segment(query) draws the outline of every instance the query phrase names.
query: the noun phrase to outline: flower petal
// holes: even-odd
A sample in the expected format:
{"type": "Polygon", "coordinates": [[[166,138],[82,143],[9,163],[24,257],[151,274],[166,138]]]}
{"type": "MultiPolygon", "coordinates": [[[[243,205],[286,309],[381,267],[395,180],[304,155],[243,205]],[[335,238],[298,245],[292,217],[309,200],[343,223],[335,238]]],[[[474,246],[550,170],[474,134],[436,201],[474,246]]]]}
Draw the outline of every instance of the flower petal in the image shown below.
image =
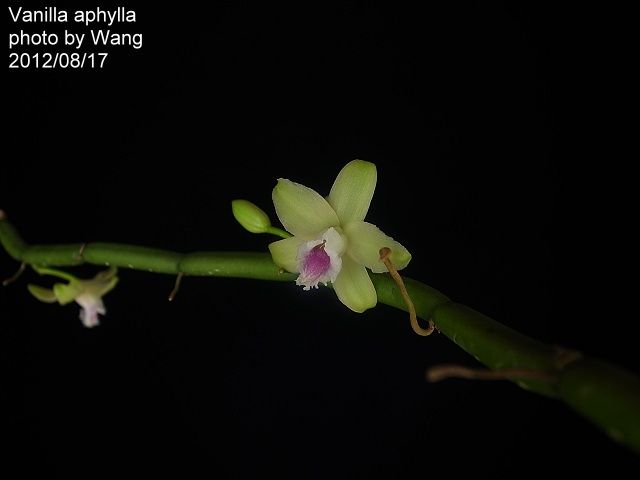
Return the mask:
{"type": "Polygon", "coordinates": [[[32,284],[27,285],[28,290],[34,297],[43,302],[50,303],[55,303],[57,300],[57,298],[53,291],[53,290],[45,288],[32,284]]]}
{"type": "Polygon", "coordinates": [[[61,305],[65,305],[75,300],[75,298],[83,292],[83,288],[80,281],[76,281],[68,284],[56,283],[53,287],[53,291],[58,301],[61,305]]]}
{"type": "Polygon", "coordinates": [[[99,272],[98,272],[94,278],[94,280],[109,280],[116,276],[118,271],[117,267],[112,266],[107,269],[99,272]]]}
{"type": "Polygon", "coordinates": [[[274,242],[269,245],[269,249],[271,253],[274,263],[278,266],[292,273],[299,273],[297,256],[300,245],[304,243],[306,240],[299,236],[296,236],[274,242]]]}
{"type": "Polygon", "coordinates": [[[354,260],[370,269],[375,273],[380,273],[388,271],[383,263],[380,259],[379,250],[384,247],[387,247],[391,249],[390,259],[396,269],[400,270],[406,267],[411,259],[411,255],[405,247],[385,234],[374,225],[367,222],[359,221],[355,221],[344,226],[344,232],[348,238],[348,252],[354,260]]]}
{"type": "Polygon", "coordinates": [[[347,255],[342,256],[342,268],[337,278],[333,283],[334,289],[340,301],[353,311],[360,313],[375,306],[377,302],[377,294],[372,282],[365,268],[347,255]]]}
{"type": "Polygon", "coordinates": [[[331,226],[337,226],[339,222],[337,215],[327,201],[314,190],[286,179],[279,179],[277,184],[273,191],[272,196],[277,215],[285,229],[294,235],[301,235],[310,239],[317,236],[331,226]]]}
{"type": "Polygon", "coordinates": [[[370,205],[371,200],[373,196],[377,180],[377,172],[375,164],[361,160],[353,160],[346,165],[339,173],[331,189],[328,199],[329,203],[336,212],[340,221],[343,225],[356,220],[364,220],[370,205]]]}
{"type": "Polygon", "coordinates": [[[83,290],[84,292],[96,297],[101,297],[105,295],[115,287],[120,279],[116,276],[109,276],[109,269],[97,275],[94,279],[82,281],[83,290]]]}

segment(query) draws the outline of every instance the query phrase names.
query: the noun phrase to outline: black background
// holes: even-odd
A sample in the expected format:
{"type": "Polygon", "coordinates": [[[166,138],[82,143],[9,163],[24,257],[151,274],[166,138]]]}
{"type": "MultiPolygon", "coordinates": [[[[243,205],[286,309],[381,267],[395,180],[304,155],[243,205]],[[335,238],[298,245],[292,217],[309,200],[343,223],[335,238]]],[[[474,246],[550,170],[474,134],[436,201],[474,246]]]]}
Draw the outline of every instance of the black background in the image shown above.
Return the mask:
{"type": "MultiPolygon", "coordinates": [[[[7,70],[5,93],[6,145],[0,181],[1,206],[30,243],[117,241],[179,250],[265,250],[269,238],[246,233],[230,216],[231,199],[250,198],[275,217],[269,196],[278,177],[290,178],[326,194],[341,166],[357,157],[377,163],[380,178],[368,218],[408,247],[414,258],[405,273],[512,327],[547,342],[575,348],[634,368],[631,339],[610,340],[597,329],[599,318],[570,314],[575,297],[566,292],[581,273],[570,269],[565,256],[575,203],[554,146],[564,131],[557,114],[566,67],[558,54],[555,12],[521,5],[429,4],[414,9],[358,4],[290,6],[213,1],[206,9],[193,5],[136,5],[137,23],[118,26],[118,31],[144,34],[142,50],[111,46],[104,70],[84,71],[7,70]]],[[[233,479],[272,474],[302,478],[419,478],[439,470],[490,474],[567,469],[578,471],[637,464],[636,458],[565,406],[504,383],[478,383],[454,380],[432,385],[423,381],[426,367],[443,362],[473,363],[472,359],[442,335],[424,339],[413,334],[405,314],[383,305],[360,316],[350,312],[327,290],[305,293],[293,285],[229,279],[186,278],[176,302],[166,302],[174,278],[124,270],[118,287],[105,298],[109,312],[98,329],[83,329],[76,305],[63,308],[39,303],[26,292],[25,281],[47,282],[31,273],[0,292],[4,363],[7,367],[9,459],[25,473],[222,474],[233,479]]],[[[8,277],[18,265],[1,253],[0,272],[8,277]]],[[[84,266],[78,272],[91,276],[96,269],[84,266]]],[[[43,26],[8,26],[36,31],[43,26]]]]}

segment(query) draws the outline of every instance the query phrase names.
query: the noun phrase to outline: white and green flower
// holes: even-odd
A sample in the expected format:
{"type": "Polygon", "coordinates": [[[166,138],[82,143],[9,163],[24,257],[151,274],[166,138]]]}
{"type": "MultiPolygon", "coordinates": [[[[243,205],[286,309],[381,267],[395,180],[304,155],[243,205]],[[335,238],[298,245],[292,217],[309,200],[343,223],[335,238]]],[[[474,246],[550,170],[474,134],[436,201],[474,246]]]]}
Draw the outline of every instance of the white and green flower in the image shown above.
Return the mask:
{"type": "Polygon", "coordinates": [[[93,279],[81,280],[68,273],[53,269],[33,267],[37,272],[44,275],[51,275],[68,281],[68,283],[57,283],[50,289],[31,284],[27,285],[29,292],[39,300],[48,303],[57,303],[65,305],[74,301],[81,306],[80,319],[85,327],[90,328],[99,325],[99,315],[106,315],[106,309],[101,298],[114,288],[118,282],[117,269],[113,267],[98,273],[93,279]]]}
{"type": "Polygon", "coordinates": [[[376,166],[372,163],[360,160],[353,160],[340,171],[326,199],[312,189],[286,179],[279,179],[272,196],[277,214],[283,227],[294,236],[270,244],[269,248],[275,263],[287,271],[300,274],[295,282],[306,290],[331,282],[340,301],[355,312],[362,312],[377,305],[377,295],[367,269],[375,273],[387,272],[387,268],[380,259],[380,249],[387,246],[391,251],[390,260],[398,270],[405,268],[411,259],[411,255],[405,247],[382,232],[377,226],[364,221],[372,199],[377,180],[376,166]]]}

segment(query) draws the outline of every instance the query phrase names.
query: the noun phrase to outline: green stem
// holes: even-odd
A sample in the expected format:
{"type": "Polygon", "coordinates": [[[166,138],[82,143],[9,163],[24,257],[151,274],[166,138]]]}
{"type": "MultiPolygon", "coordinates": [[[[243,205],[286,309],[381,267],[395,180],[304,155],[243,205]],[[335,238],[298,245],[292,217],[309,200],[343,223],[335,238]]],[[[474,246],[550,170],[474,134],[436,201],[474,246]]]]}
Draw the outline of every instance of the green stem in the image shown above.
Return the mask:
{"type": "Polygon", "coordinates": [[[265,233],[267,233],[283,238],[283,239],[290,238],[292,235],[288,232],[277,227],[271,226],[266,229],[265,233]]]}
{"type": "MultiPolygon", "coordinates": [[[[603,429],[615,440],[640,452],[640,379],[622,368],[582,356],[576,352],[563,351],[525,336],[469,308],[451,301],[442,293],[418,281],[405,279],[407,289],[414,303],[419,317],[425,320],[432,319],[439,330],[463,349],[490,368],[532,370],[550,373],[552,380],[516,379],[519,386],[535,392],[562,400],[603,429]]],[[[293,281],[296,275],[281,271],[266,253],[234,252],[200,252],[184,254],[170,251],[123,244],[101,243],[28,246],[0,210],[0,241],[8,253],[16,260],[38,267],[79,265],[83,263],[113,266],[159,273],[244,278],[279,281],[293,281]]],[[[398,288],[388,274],[374,274],[372,278],[380,302],[406,311],[406,306],[398,288]]]]}
{"type": "Polygon", "coordinates": [[[40,267],[34,266],[33,268],[41,275],[48,275],[52,276],[72,282],[78,279],[74,276],[65,272],[58,270],[45,267],[40,267]]]}

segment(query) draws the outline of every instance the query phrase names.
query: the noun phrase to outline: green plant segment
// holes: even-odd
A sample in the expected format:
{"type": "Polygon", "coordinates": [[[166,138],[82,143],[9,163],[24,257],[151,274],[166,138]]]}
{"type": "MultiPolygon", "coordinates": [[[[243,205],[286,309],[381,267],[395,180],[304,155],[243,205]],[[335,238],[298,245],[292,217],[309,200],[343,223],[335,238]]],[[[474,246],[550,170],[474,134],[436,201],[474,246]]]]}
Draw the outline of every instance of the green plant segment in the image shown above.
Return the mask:
{"type": "MultiPolygon", "coordinates": [[[[562,400],[599,426],[615,440],[640,452],[640,379],[622,368],[572,352],[560,350],[525,336],[467,307],[450,301],[445,295],[416,280],[405,279],[407,289],[415,305],[419,317],[426,321],[432,319],[439,330],[467,352],[491,369],[523,369],[550,373],[550,380],[513,378],[522,387],[535,392],[562,400]]],[[[284,272],[275,265],[268,253],[242,252],[201,252],[186,254],[123,244],[99,243],[56,245],[27,245],[0,210],[0,241],[11,257],[18,261],[37,267],[54,267],[75,266],[85,263],[177,275],[230,277],[277,281],[293,281],[297,275],[284,272]]],[[[407,308],[398,288],[388,274],[372,274],[371,278],[375,287],[379,302],[404,310],[407,308]]]]}

